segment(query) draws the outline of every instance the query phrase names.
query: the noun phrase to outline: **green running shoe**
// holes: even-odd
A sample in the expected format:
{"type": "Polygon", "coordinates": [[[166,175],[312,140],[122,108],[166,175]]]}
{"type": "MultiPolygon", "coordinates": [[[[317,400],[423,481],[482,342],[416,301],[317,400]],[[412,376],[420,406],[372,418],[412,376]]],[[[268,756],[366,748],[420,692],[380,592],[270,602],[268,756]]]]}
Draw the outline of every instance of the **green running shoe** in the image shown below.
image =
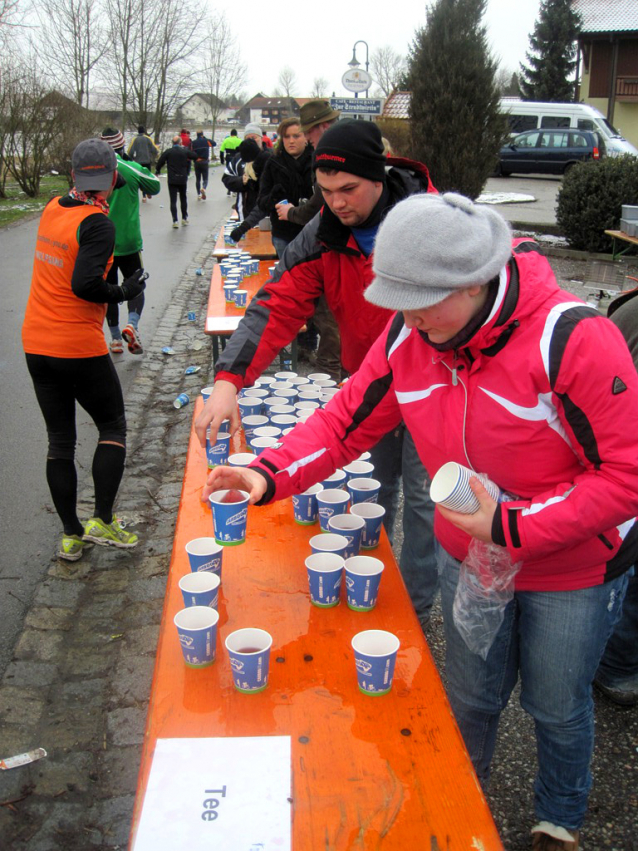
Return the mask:
{"type": "Polygon", "coordinates": [[[76,561],[81,558],[84,550],[91,547],[93,543],[84,540],[77,535],[65,535],[62,536],[60,547],[58,553],[58,558],[70,561],[76,561]]]}
{"type": "Polygon", "coordinates": [[[122,528],[114,514],[111,524],[107,524],[99,518],[95,517],[87,521],[84,532],[83,540],[92,542],[99,545],[108,546],[114,546],[120,548],[134,548],[139,542],[138,536],[122,528]]]}

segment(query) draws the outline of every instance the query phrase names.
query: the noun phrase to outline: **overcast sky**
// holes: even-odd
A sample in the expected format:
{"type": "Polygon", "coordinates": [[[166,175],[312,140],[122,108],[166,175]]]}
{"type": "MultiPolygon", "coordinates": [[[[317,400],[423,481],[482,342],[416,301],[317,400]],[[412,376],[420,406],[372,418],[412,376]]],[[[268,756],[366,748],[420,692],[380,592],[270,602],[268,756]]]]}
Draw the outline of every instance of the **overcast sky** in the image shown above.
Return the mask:
{"type": "MultiPolygon", "coordinates": [[[[352,2],[348,0],[322,0],[314,3],[301,0],[286,3],[281,0],[242,0],[228,3],[223,7],[227,19],[238,39],[241,60],[248,66],[249,78],[245,89],[250,97],[260,90],[270,95],[277,86],[279,73],[286,64],[295,70],[298,84],[292,94],[302,97],[310,95],[314,78],[323,77],[329,81],[329,95],[334,91],[337,97],[352,96],[341,84],[341,77],[348,68],[354,42],[360,39],[368,42],[370,54],[377,48],[389,45],[405,56],[417,28],[424,24],[426,3],[422,0],[388,0],[372,3],[352,2]]],[[[485,22],[493,51],[505,67],[514,71],[524,57],[540,4],[539,0],[488,0],[485,22]]],[[[357,45],[357,57],[363,69],[365,62],[365,45],[357,45]]]]}

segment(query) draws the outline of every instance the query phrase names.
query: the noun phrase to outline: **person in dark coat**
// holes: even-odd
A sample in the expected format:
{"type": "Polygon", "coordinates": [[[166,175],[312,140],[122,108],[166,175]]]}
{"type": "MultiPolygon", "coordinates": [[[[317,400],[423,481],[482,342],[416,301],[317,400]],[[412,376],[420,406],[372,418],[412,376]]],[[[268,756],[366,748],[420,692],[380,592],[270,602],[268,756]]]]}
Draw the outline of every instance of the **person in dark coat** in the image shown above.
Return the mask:
{"type": "Polygon", "coordinates": [[[187,184],[190,171],[190,162],[197,160],[197,154],[181,145],[180,135],[175,135],[173,139],[173,146],[162,153],[156,165],[156,174],[160,175],[163,165],[167,164],[167,178],[170,201],[170,207],[174,229],[179,227],[177,211],[177,198],[179,194],[182,219],[182,225],[188,225],[187,190],[187,184]]]}

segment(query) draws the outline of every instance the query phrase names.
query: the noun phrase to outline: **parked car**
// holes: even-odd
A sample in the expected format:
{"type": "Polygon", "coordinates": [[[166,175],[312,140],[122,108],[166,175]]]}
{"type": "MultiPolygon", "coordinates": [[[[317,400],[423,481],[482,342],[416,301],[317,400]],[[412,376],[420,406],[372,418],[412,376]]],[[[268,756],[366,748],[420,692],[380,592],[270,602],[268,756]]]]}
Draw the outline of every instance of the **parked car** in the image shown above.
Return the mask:
{"type": "Polygon", "coordinates": [[[527,131],[516,136],[500,150],[497,174],[503,176],[515,173],[563,174],[578,162],[590,160],[599,160],[603,154],[604,144],[598,132],[567,129],[540,129],[527,131]]]}

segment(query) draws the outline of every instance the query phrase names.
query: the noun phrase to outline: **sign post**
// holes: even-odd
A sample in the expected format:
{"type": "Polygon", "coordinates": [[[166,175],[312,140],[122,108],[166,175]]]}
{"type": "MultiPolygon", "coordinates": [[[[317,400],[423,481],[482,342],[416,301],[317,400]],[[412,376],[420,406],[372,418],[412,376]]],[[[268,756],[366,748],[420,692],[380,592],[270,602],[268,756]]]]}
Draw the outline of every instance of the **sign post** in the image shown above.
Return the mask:
{"type": "Polygon", "coordinates": [[[361,115],[370,116],[378,116],[382,114],[383,104],[383,98],[341,98],[331,97],[330,102],[332,109],[340,111],[345,116],[361,115]]]}

